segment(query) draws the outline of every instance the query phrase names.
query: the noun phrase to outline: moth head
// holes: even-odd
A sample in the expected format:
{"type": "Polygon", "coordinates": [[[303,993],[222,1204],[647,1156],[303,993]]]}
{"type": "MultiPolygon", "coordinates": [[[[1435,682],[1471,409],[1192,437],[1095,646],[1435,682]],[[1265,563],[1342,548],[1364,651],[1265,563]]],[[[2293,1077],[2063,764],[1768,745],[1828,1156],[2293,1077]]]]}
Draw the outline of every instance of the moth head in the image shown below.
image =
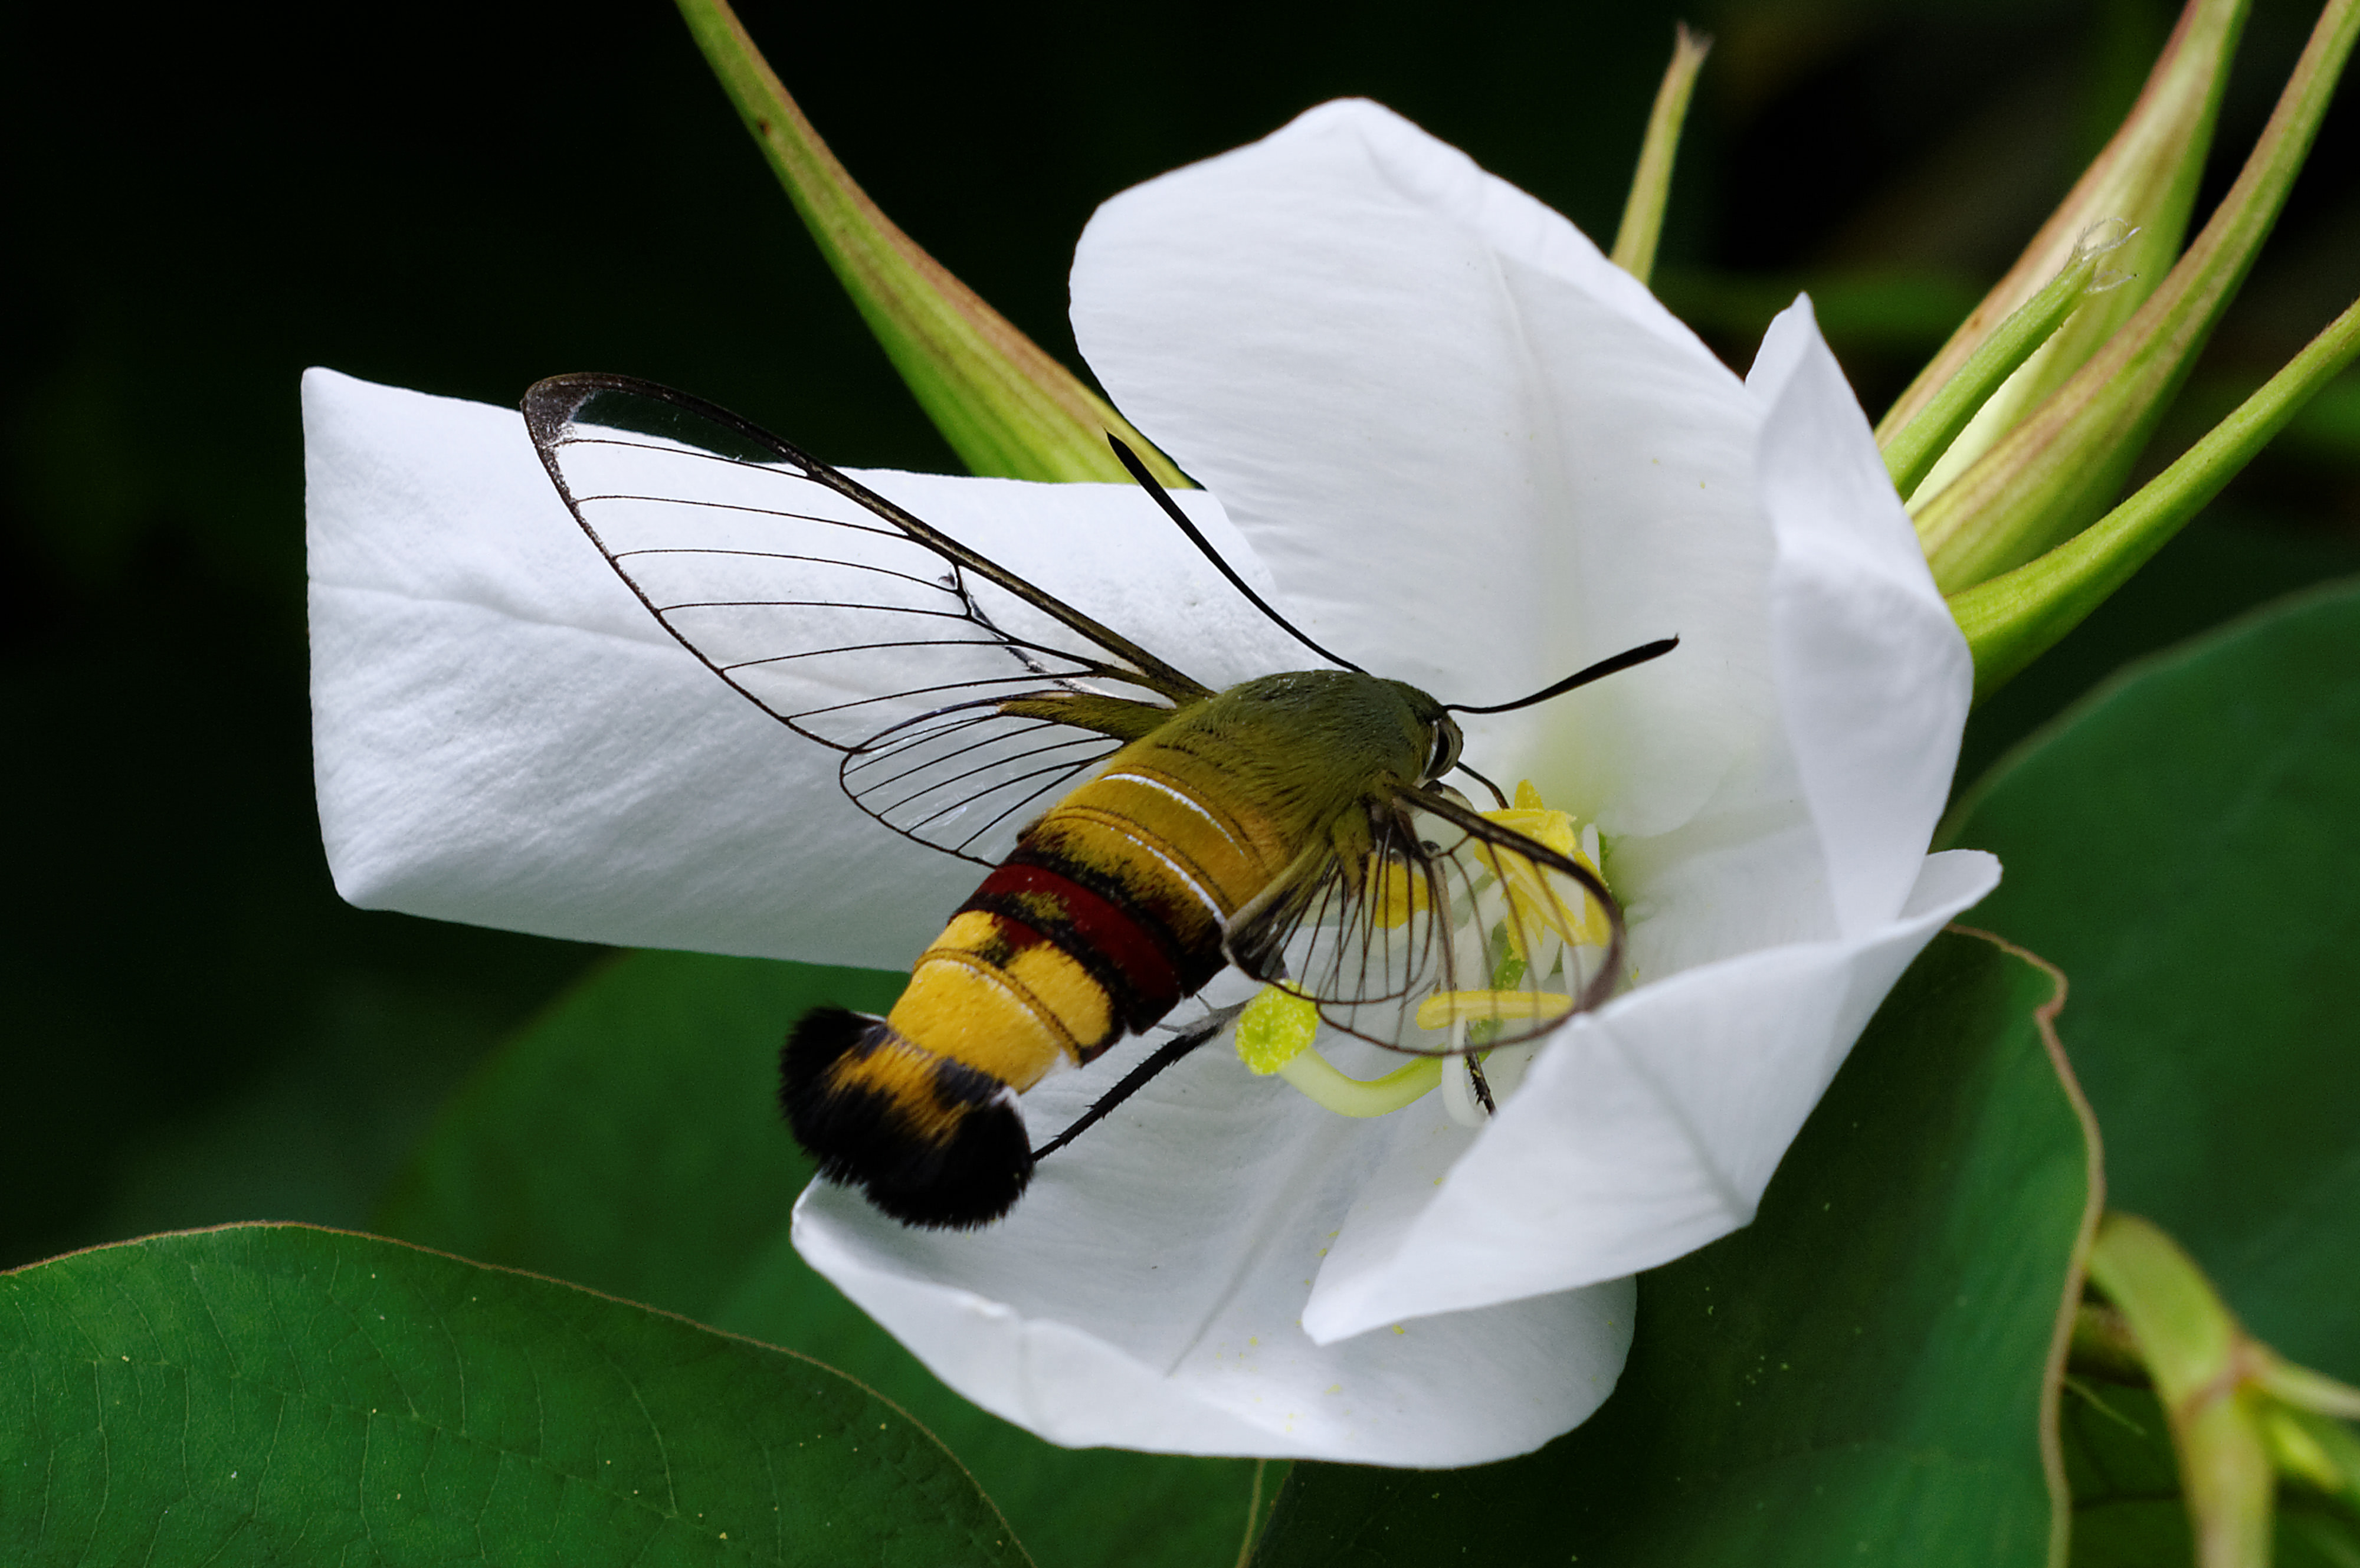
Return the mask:
{"type": "Polygon", "coordinates": [[[1388,682],[1398,691],[1405,705],[1408,718],[1424,735],[1423,753],[1425,759],[1421,782],[1437,780],[1458,765],[1463,746],[1463,734],[1442,702],[1425,692],[1402,681],[1388,682]]]}

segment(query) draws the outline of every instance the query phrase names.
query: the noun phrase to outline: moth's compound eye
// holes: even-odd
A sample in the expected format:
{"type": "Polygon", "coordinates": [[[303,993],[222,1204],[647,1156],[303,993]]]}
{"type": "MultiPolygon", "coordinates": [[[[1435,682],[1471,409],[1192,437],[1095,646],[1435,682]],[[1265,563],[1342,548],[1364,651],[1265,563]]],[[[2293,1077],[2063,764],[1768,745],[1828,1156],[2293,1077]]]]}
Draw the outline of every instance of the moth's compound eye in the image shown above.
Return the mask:
{"type": "Polygon", "coordinates": [[[1464,737],[1456,723],[1445,716],[1437,725],[1427,771],[1428,779],[1438,779],[1457,765],[1464,737]]]}

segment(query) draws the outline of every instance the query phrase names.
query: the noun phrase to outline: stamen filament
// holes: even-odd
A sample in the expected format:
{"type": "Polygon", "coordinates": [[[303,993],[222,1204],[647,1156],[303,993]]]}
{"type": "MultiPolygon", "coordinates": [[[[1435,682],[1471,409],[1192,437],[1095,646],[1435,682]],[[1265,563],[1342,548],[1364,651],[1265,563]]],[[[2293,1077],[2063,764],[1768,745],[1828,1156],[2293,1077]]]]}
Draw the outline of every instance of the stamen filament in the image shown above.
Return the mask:
{"type": "Polygon", "coordinates": [[[1295,1089],[1330,1112],[1360,1119],[1392,1114],[1420,1098],[1442,1083],[1444,1058],[1425,1056],[1377,1080],[1357,1080],[1341,1073],[1315,1050],[1306,1050],[1277,1069],[1278,1074],[1295,1089]]]}

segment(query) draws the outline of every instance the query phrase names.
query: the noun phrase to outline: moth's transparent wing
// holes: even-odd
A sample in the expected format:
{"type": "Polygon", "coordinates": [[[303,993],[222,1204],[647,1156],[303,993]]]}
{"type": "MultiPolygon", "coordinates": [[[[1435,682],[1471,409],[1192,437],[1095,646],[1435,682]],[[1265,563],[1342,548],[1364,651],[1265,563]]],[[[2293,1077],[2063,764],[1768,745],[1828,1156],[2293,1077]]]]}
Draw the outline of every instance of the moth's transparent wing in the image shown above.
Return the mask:
{"type": "Polygon", "coordinates": [[[1173,709],[1142,702],[1084,697],[1061,687],[959,702],[908,719],[846,751],[838,774],[845,791],[858,806],[898,832],[982,865],[996,866],[1006,858],[1022,827],[1068,790],[1077,777],[1172,715],[1173,709]]]}
{"type": "Polygon", "coordinates": [[[1333,851],[1273,888],[1234,921],[1227,938],[1232,960],[1254,978],[1285,983],[1317,1003],[1325,1024],[1391,1049],[1423,1054],[1462,1054],[1531,1039],[1611,995],[1621,965],[1623,932],[1621,912],[1578,844],[1551,845],[1500,824],[1437,790],[1425,788],[1373,802],[1339,834],[1333,851]]]}
{"type": "Polygon", "coordinates": [[[997,864],[1031,814],[1130,736],[1209,691],[1109,629],[939,532],[865,486],[720,408],[647,382],[591,374],[555,377],[534,386],[523,401],[528,428],[557,488],[585,533],[657,620],[718,677],[799,734],[847,755],[841,774],[851,799],[898,832],[981,864],[997,864]]]}

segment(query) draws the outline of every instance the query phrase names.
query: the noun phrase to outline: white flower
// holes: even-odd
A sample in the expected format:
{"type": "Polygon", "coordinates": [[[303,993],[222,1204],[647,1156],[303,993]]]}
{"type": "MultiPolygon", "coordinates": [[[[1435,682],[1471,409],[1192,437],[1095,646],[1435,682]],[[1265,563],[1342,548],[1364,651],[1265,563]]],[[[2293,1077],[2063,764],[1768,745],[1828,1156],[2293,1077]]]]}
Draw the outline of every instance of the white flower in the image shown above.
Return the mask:
{"type": "MultiPolygon", "coordinates": [[[[1388,1118],[1345,1121],[1208,1048],[1041,1168],[1011,1219],[975,1235],[905,1231],[842,1190],[814,1188],[794,1217],[801,1251],[970,1399],[1059,1443],[1441,1466],[1524,1452],[1581,1421],[1612,1388],[1633,1327],[1631,1275],[1746,1224],[1777,1160],[1890,985],[1937,928],[1994,885],[1989,856],[1924,853],[1948,786],[1970,692],[1970,663],[1850,392],[1802,303],[1778,319],[1743,382],[1565,221],[1381,108],[1348,102],[1109,201],[1085,233],[1072,280],[1077,340],[1118,405],[1209,490],[1188,499],[1217,544],[1321,643],[1451,702],[1502,702],[1620,648],[1677,633],[1677,653],[1545,705],[1470,724],[1469,759],[1598,825],[1629,920],[1636,985],[1559,1030],[1489,1126],[1459,1127],[1433,1095],[1388,1118]]],[[[319,799],[337,887],[355,903],[571,937],[903,967],[967,892],[973,872],[876,828],[838,796],[836,761],[731,694],[667,637],[580,537],[511,414],[313,374],[306,382],[319,799]]],[[[1309,662],[1227,596],[1134,492],[880,474],[871,484],[1205,680],[1309,662]]],[[[1137,1040],[1027,1096],[1037,1136],[1058,1131],[1151,1044],[1137,1040]]]]}

